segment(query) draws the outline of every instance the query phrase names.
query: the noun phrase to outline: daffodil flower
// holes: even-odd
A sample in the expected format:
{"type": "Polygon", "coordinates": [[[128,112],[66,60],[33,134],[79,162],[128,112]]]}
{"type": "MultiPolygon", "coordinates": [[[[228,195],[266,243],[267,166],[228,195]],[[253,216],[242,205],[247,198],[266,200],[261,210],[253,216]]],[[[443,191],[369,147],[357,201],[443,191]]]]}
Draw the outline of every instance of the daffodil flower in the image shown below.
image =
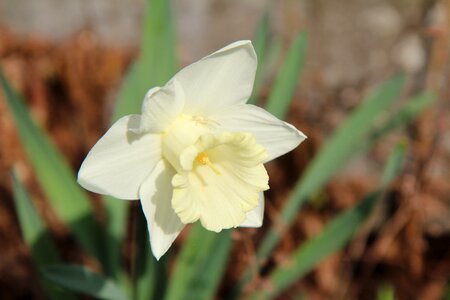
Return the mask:
{"type": "Polygon", "coordinates": [[[265,163],[295,148],[307,137],[291,125],[276,118],[261,108],[245,103],[251,94],[257,65],[256,54],[250,41],[239,41],[229,45],[181,70],[164,86],[150,89],[143,100],[142,115],[128,115],[118,120],[90,150],[78,173],[78,183],[88,190],[128,200],[140,199],[147,220],[151,246],[154,255],[158,260],[168,249],[185,225],[199,220],[206,229],[217,232],[234,227],[258,227],[262,225],[264,206],[263,191],[268,189],[268,175],[264,167],[265,163]]]}

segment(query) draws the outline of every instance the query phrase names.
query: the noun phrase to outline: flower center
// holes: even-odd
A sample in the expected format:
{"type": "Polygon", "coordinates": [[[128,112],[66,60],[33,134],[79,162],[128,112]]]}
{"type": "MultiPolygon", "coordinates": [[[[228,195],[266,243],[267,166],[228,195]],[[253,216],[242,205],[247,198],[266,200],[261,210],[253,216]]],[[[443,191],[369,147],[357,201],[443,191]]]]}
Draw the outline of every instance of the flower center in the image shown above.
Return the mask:
{"type": "Polygon", "coordinates": [[[199,163],[203,165],[207,165],[216,175],[221,175],[220,171],[219,171],[209,159],[208,155],[206,152],[202,152],[198,154],[195,160],[198,164],[199,163]]]}
{"type": "Polygon", "coordinates": [[[183,115],[173,122],[173,123],[165,133],[162,139],[162,153],[164,158],[168,160],[171,165],[178,171],[182,170],[183,168],[180,163],[180,155],[185,149],[195,143],[201,135],[211,132],[214,128],[208,123],[206,118],[202,118],[195,116],[183,115]]]}
{"type": "Polygon", "coordinates": [[[183,223],[190,223],[200,220],[203,226],[208,230],[219,231],[225,228],[238,227],[245,219],[246,213],[255,208],[258,204],[261,192],[268,189],[268,176],[263,164],[267,156],[265,148],[258,144],[252,134],[243,132],[220,132],[220,124],[204,117],[180,116],[164,134],[162,140],[162,155],[173,166],[177,173],[172,179],[173,192],[171,201],[172,207],[183,223]]]}

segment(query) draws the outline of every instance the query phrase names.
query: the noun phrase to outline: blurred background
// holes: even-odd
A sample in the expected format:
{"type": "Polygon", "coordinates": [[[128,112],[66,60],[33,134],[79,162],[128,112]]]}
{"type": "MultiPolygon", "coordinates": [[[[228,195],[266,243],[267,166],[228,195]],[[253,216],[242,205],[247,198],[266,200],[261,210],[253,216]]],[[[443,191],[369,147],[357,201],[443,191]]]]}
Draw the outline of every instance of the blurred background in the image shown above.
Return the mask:
{"type": "MultiPolygon", "coordinates": [[[[307,61],[286,118],[310,137],[299,148],[268,165],[271,189],[267,195],[265,224],[271,223],[302,172],[331,133],[361,101],[363,95],[394,74],[402,72],[408,75],[408,89],[413,92],[428,88],[438,93],[438,100],[411,125],[383,139],[366,155],[355,157],[327,186],[322,195],[304,207],[270,258],[274,264],[282,264],[285,256],[305,240],[321,231],[332,215],[355,204],[362,196],[375,187],[383,165],[393,146],[402,139],[408,146],[405,170],[392,186],[386,207],[374,214],[375,223],[380,224],[377,233],[361,233],[344,250],[333,254],[285,292],[279,299],[290,299],[301,291],[310,299],[373,299],[382,286],[395,290],[396,299],[443,299],[449,297],[450,259],[450,105],[449,98],[450,0],[355,0],[343,1],[321,0],[173,0],[172,4],[178,45],[177,51],[182,67],[235,40],[253,38],[263,15],[267,12],[270,20],[270,38],[279,44],[280,55],[273,57],[273,70],[277,69],[289,45],[300,30],[308,33],[307,61]]],[[[0,65],[11,84],[26,97],[29,109],[37,121],[50,135],[76,171],[87,152],[107,128],[121,82],[139,50],[144,0],[0,0],[0,65]]],[[[22,239],[14,207],[9,171],[14,164],[28,188],[39,211],[49,225],[67,261],[90,264],[75,246],[66,228],[47,204],[20,144],[12,118],[0,94],[0,299],[40,299],[44,297],[36,280],[38,275],[32,266],[29,251],[22,239]]],[[[243,229],[233,232],[233,254],[216,297],[220,299],[249,264],[264,230],[243,229]]],[[[257,103],[264,105],[275,75],[269,72],[263,83],[257,103]]],[[[100,221],[104,216],[104,211],[99,201],[94,200],[100,221]]],[[[175,252],[183,243],[183,235],[176,242],[175,252]]],[[[127,244],[122,251],[127,261],[127,244]]]]}

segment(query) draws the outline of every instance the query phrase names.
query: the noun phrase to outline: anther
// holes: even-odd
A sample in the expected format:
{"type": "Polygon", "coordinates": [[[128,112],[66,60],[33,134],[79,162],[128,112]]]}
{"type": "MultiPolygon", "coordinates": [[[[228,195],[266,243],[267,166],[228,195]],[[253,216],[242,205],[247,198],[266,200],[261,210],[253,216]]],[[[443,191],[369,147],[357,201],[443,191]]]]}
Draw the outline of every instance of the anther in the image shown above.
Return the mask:
{"type": "Polygon", "coordinates": [[[212,171],[217,175],[221,175],[220,171],[215,167],[213,163],[209,160],[208,155],[206,152],[200,152],[196,158],[196,161],[201,164],[206,165],[211,168],[212,171]]]}

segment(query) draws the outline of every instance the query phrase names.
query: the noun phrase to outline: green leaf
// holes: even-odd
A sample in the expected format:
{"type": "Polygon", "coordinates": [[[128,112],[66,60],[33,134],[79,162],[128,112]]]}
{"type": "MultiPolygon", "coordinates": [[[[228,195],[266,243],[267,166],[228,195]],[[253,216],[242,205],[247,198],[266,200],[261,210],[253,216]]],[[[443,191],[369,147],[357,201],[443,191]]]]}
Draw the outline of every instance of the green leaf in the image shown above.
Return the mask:
{"type": "Polygon", "coordinates": [[[125,284],[126,276],[121,264],[121,253],[123,242],[127,228],[126,224],[129,210],[129,202],[127,201],[116,199],[110,196],[104,196],[103,199],[107,215],[106,230],[106,250],[104,254],[107,261],[106,263],[108,272],[114,279],[118,279],[121,283],[125,284]]]}
{"type": "Polygon", "coordinates": [[[273,69],[275,69],[276,64],[281,52],[282,47],[282,43],[281,38],[277,37],[273,37],[270,42],[268,46],[268,48],[266,52],[264,61],[262,63],[262,71],[265,75],[266,74],[270,73],[273,69]]]}
{"type": "Polygon", "coordinates": [[[380,195],[380,191],[371,194],[358,205],[340,215],[330,222],[323,231],[318,236],[303,243],[302,247],[293,253],[289,259],[289,263],[278,268],[270,275],[269,279],[272,289],[258,292],[250,298],[255,299],[272,299],[290,285],[311,270],[316,264],[329,255],[342,248],[350,239],[354,233],[366,219],[380,195]]]}
{"type": "Polygon", "coordinates": [[[408,100],[408,102],[397,111],[396,110],[384,124],[381,127],[377,128],[371,133],[370,138],[371,141],[375,141],[382,137],[388,133],[392,132],[393,130],[410,122],[417,118],[417,117],[423,110],[431,105],[437,98],[435,94],[428,91],[426,91],[408,100]]]}
{"type": "MultiPolygon", "coordinates": [[[[398,96],[404,84],[404,76],[397,76],[385,83],[373,93],[364,99],[363,103],[354,111],[336,131],[322,148],[306,170],[302,178],[298,180],[291,195],[286,202],[282,209],[280,217],[283,224],[286,224],[286,228],[291,224],[302,205],[315,193],[326,184],[331,177],[352,158],[353,155],[367,149],[364,145],[364,139],[375,126],[376,122],[380,116],[398,96]]],[[[281,238],[278,228],[273,225],[264,238],[258,249],[257,256],[259,260],[268,257],[281,238]]],[[[232,297],[237,296],[242,288],[251,278],[251,273],[248,268],[244,273],[236,286],[231,293],[232,297]]]]}
{"type": "Polygon", "coordinates": [[[266,47],[269,31],[269,13],[270,12],[266,11],[261,19],[261,20],[254,38],[253,41],[253,45],[258,58],[259,59],[260,59],[265,56],[264,55],[266,47]]]}
{"type": "Polygon", "coordinates": [[[384,170],[383,174],[381,178],[380,187],[384,189],[388,185],[397,177],[399,172],[402,168],[404,164],[405,153],[406,151],[406,147],[404,143],[400,143],[396,145],[396,146],[389,157],[384,170]]]}
{"type": "MultiPolygon", "coordinates": [[[[123,83],[119,93],[112,122],[125,115],[137,113],[140,113],[141,105],[146,92],[152,87],[165,84],[175,73],[177,68],[175,33],[171,11],[170,1],[162,0],[147,0],[143,24],[141,42],[141,54],[128,73],[123,83]]],[[[112,273],[117,274],[120,270],[120,252],[125,232],[128,213],[128,202],[115,199],[112,197],[105,197],[105,204],[108,215],[107,231],[109,236],[108,241],[108,265],[115,271],[112,273]]],[[[154,284],[149,281],[149,285],[154,284]]]]}
{"type": "Polygon", "coordinates": [[[116,104],[113,122],[124,115],[139,113],[144,96],[147,91],[154,86],[163,85],[175,74],[177,68],[175,32],[172,20],[170,1],[162,0],[148,0],[145,12],[144,22],[141,41],[141,52],[139,57],[132,67],[124,82],[116,104]]]}
{"type": "Polygon", "coordinates": [[[354,234],[361,226],[369,216],[375,204],[382,194],[387,186],[399,173],[402,169],[405,152],[405,147],[402,145],[396,147],[387,162],[380,184],[380,189],[370,194],[356,206],[342,213],[331,221],[319,235],[304,242],[301,247],[294,251],[288,259],[289,263],[285,265],[279,266],[273,271],[269,277],[269,281],[271,285],[272,289],[265,289],[257,292],[250,298],[257,299],[273,299],[301,277],[313,269],[318,263],[331,254],[343,248],[351,239],[354,234]]]}
{"type": "Polygon", "coordinates": [[[147,228],[147,223],[141,207],[139,205],[136,212],[136,251],[137,251],[134,263],[134,281],[134,292],[133,299],[137,300],[142,299],[162,299],[165,291],[167,278],[167,261],[169,257],[169,253],[167,253],[157,262],[152,254],[149,241],[149,234],[147,228]]]}
{"type": "Polygon", "coordinates": [[[303,69],[306,58],[307,37],[307,33],[300,33],[295,39],[283,64],[273,87],[266,106],[266,109],[278,118],[283,119],[287,112],[298,83],[300,75],[303,69]]]}
{"type": "MultiPolygon", "coordinates": [[[[290,225],[296,216],[301,205],[314,193],[326,184],[326,183],[354,154],[359,152],[363,144],[364,138],[373,127],[376,120],[389,106],[398,96],[403,86],[404,80],[404,76],[397,76],[384,84],[361,104],[341,126],[323,147],[306,170],[303,176],[297,183],[292,194],[284,205],[280,216],[284,224],[290,225]]],[[[279,241],[280,236],[276,228],[272,227],[261,244],[258,253],[258,258],[267,257],[279,241]]]]}
{"type": "Polygon", "coordinates": [[[447,285],[446,291],[444,292],[445,296],[444,294],[443,299],[448,300],[450,300],[450,282],[448,282],[447,285]]]}
{"type": "Polygon", "coordinates": [[[36,174],[37,178],[53,207],[64,222],[70,225],[73,233],[84,249],[103,263],[104,253],[101,242],[101,231],[92,214],[92,208],[85,192],[78,185],[75,180],[75,176],[62,155],[40,128],[36,126],[28,113],[27,109],[19,95],[15,92],[1,72],[0,73],[0,85],[2,86],[5,97],[6,103],[16,123],[19,136],[23,146],[30,160],[36,174]]]}
{"type": "Polygon", "coordinates": [[[214,298],[214,293],[222,276],[229,257],[229,253],[231,246],[230,230],[226,230],[218,233],[207,231],[198,223],[192,227],[189,238],[183,247],[176,264],[174,272],[171,278],[165,299],[170,300],[190,300],[206,300],[214,298]]]}
{"type": "Polygon", "coordinates": [[[378,290],[377,293],[377,300],[393,300],[395,299],[395,295],[393,287],[390,285],[383,284],[378,290]]]}
{"type": "Polygon", "coordinates": [[[42,268],[41,272],[46,279],[63,288],[95,297],[100,299],[117,300],[126,300],[127,298],[122,290],[117,286],[113,280],[105,277],[101,274],[93,272],[82,266],[68,265],[55,265],[42,268]]]}
{"type": "Polygon", "coordinates": [[[263,62],[265,62],[265,57],[266,51],[267,41],[269,34],[269,14],[267,10],[261,20],[254,38],[253,40],[253,44],[258,61],[258,64],[254,82],[253,93],[251,97],[247,103],[253,104],[255,103],[259,91],[264,77],[264,73],[263,62]]]}
{"type": "MultiPolygon", "coordinates": [[[[26,243],[31,250],[31,253],[34,264],[39,268],[49,264],[52,264],[60,262],[60,257],[51,237],[49,232],[37,213],[28,194],[19,179],[18,179],[13,172],[12,176],[14,196],[16,209],[22,234],[26,243]]],[[[60,299],[75,299],[75,297],[70,293],[58,290],[44,281],[43,286],[46,294],[49,299],[59,300],[60,299]]]]}

